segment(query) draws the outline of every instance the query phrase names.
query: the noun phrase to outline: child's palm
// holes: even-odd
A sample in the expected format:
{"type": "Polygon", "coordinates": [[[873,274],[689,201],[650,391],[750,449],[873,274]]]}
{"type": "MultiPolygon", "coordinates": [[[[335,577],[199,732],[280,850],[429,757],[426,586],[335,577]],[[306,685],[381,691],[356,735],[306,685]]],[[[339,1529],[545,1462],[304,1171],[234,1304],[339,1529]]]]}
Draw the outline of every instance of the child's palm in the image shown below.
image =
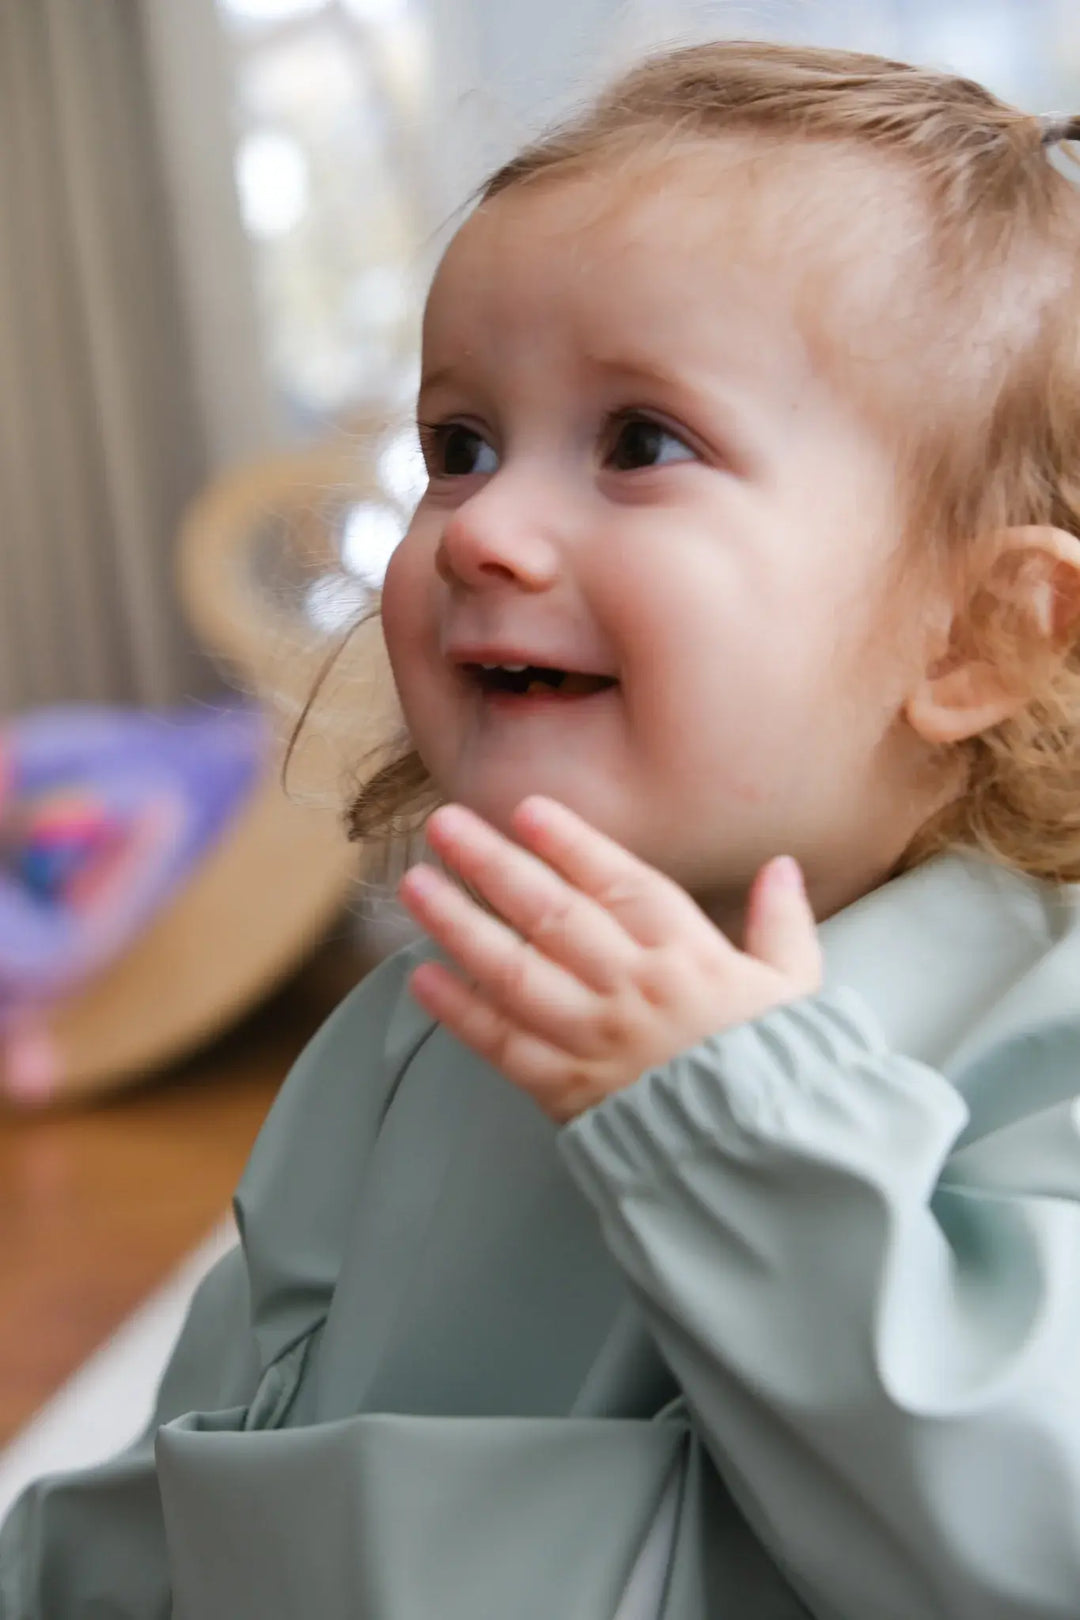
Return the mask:
{"type": "Polygon", "coordinates": [[[554,801],[532,798],[520,805],[513,822],[521,847],[460,806],[448,806],[431,817],[428,836],[432,849],[500,914],[493,916],[429,866],[411,868],[400,889],[410,913],[463,971],[465,979],[436,962],[423,963],[414,973],[410,988],[427,1011],[528,1094],[559,1124],[571,1118],[707,1037],[820,988],[823,962],[813,915],[795,871],[792,879],[776,861],[761,869],[751,892],[744,952],[733,946],[680,887],[554,801]]]}

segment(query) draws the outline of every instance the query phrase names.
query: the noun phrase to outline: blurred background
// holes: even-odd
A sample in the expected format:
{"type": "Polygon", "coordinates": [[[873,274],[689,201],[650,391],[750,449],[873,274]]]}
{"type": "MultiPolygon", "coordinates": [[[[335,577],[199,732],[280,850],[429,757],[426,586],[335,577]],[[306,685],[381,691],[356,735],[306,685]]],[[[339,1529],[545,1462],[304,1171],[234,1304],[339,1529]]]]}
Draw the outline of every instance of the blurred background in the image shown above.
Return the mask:
{"type": "Polygon", "coordinates": [[[391,703],[376,651],[332,694],[345,752],[309,747],[291,803],[280,790],[281,744],[316,671],[377,586],[423,483],[410,417],[421,299],[440,249],[483,174],[622,65],[659,44],[725,34],[842,45],[960,70],[1035,112],[1080,108],[1080,13],[1066,0],[411,0],[0,0],[0,1094],[0,1449],[0,1507],[29,1473],[106,1450],[135,1426],[190,1284],[230,1235],[221,1220],[252,1140],[289,1063],[331,1004],[404,933],[387,891],[343,842],[336,810],[349,756],[391,703]]]}

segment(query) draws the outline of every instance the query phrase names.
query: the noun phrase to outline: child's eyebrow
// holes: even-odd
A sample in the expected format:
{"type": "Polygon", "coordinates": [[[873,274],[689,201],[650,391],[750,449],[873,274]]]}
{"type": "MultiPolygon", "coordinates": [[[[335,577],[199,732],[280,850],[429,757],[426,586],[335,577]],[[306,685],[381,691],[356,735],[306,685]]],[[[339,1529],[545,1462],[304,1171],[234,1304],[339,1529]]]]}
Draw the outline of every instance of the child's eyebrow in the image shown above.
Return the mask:
{"type": "MultiPolygon", "coordinates": [[[[673,391],[688,392],[692,387],[691,381],[659,363],[643,357],[609,356],[587,353],[584,357],[587,368],[603,374],[631,378],[673,391]]],[[[418,392],[422,394],[460,379],[461,364],[451,362],[421,373],[418,392]]]]}
{"type": "Polygon", "coordinates": [[[460,367],[450,363],[429,371],[422,371],[418,389],[420,395],[426,392],[431,391],[444,384],[455,380],[459,373],[460,367]]]}
{"type": "Polygon", "coordinates": [[[733,451],[749,465],[753,457],[753,443],[744,394],[737,386],[720,384],[715,377],[671,368],[650,356],[630,355],[604,355],[589,353],[586,357],[589,367],[605,379],[625,383],[637,383],[658,391],[675,402],[675,409],[689,409],[692,415],[707,418],[722,435],[733,451]]]}
{"type": "Polygon", "coordinates": [[[631,385],[636,384],[658,392],[686,408],[703,412],[732,431],[743,414],[740,404],[745,392],[735,379],[718,377],[710,370],[678,369],[665,365],[661,359],[633,354],[609,355],[590,353],[585,356],[587,368],[604,381],[631,385]]]}
{"type": "Polygon", "coordinates": [[[631,355],[606,355],[589,352],[585,357],[588,366],[597,372],[629,378],[660,386],[666,390],[686,392],[693,386],[687,378],[651,358],[631,355]]]}
{"type": "MultiPolygon", "coordinates": [[[[674,408],[692,408],[692,414],[706,416],[722,435],[732,453],[749,468],[756,460],[754,449],[755,437],[747,420],[747,412],[739,388],[718,387],[714,378],[672,368],[650,355],[628,352],[604,354],[591,349],[580,355],[584,372],[609,383],[637,384],[660,392],[675,402],[674,408]]],[[[423,411],[423,400],[444,386],[459,386],[468,366],[468,356],[460,356],[422,372],[417,395],[417,408],[423,411]]]]}

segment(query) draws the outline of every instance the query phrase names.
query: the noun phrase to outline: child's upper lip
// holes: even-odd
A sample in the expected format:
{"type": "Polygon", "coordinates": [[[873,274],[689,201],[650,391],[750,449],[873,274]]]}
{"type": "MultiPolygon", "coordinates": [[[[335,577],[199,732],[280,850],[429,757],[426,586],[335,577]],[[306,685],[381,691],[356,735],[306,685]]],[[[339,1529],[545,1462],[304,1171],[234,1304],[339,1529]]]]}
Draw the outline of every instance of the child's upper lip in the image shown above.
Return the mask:
{"type": "Polygon", "coordinates": [[[603,668],[597,659],[570,650],[552,647],[542,648],[509,641],[452,642],[446,650],[447,661],[456,666],[483,664],[492,665],[519,665],[546,668],[615,679],[611,670],[603,668]]]}

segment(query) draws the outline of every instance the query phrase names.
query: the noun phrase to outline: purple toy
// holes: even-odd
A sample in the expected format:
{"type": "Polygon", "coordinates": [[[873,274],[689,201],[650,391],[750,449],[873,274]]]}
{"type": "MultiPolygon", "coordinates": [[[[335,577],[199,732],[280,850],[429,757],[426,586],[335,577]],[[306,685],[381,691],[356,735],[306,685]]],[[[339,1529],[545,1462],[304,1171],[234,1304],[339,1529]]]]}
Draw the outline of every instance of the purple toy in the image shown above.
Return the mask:
{"type": "Polygon", "coordinates": [[[216,707],[192,704],[159,713],[83,704],[47,709],[16,718],[0,727],[0,1032],[12,1027],[32,1009],[60,998],[104,968],[125,949],[180,886],[236,815],[258,780],[270,744],[266,720],[255,706],[233,701],[216,707]]]}

